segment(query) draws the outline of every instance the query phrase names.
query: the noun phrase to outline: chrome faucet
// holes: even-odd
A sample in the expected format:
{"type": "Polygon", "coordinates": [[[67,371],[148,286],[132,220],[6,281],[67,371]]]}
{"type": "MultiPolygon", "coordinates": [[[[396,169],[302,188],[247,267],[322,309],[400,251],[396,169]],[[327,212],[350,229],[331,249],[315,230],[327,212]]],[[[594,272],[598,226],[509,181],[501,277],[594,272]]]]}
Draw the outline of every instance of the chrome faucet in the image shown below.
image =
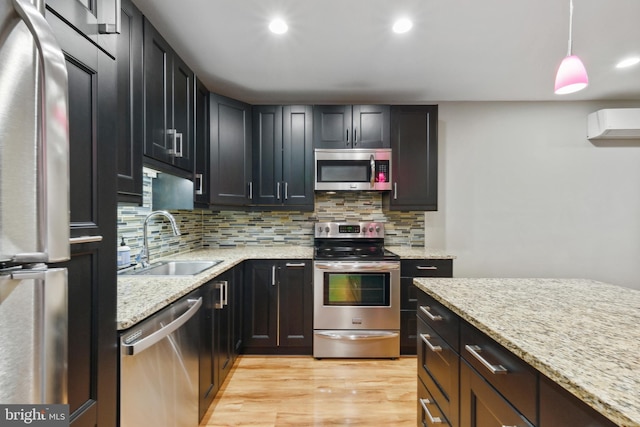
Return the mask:
{"type": "Polygon", "coordinates": [[[170,222],[173,232],[174,236],[180,236],[181,234],[180,230],[175,219],[172,214],[165,210],[159,210],[157,211],[153,211],[147,215],[144,221],[143,226],[143,235],[144,243],[141,255],[140,260],[143,266],[144,267],[150,264],[150,258],[148,242],[148,224],[150,219],[154,216],[163,216],[167,218],[170,222]]]}

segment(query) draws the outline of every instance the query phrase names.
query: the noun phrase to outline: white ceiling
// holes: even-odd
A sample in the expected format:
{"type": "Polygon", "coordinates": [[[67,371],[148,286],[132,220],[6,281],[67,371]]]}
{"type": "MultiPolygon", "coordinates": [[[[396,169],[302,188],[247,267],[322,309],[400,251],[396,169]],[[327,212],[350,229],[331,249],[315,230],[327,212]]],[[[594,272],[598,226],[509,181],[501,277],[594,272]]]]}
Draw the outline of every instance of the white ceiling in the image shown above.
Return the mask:
{"type": "Polygon", "coordinates": [[[616,69],[615,64],[628,55],[640,56],[640,0],[574,0],[573,53],[581,57],[588,71],[590,83],[584,91],[562,96],[553,94],[555,71],[567,51],[569,27],[569,0],[182,0],[133,0],[210,90],[251,103],[415,103],[468,100],[476,101],[499,100],[640,100],[640,64],[628,69],[616,69]],[[409,33],[398,35],[390,31],[394,18],[408,16],[415,24],[409,33]],[[269,20],[278,15],[289,23],[289,31],[283,35],[271,34],[267,28],[269,20]]]}

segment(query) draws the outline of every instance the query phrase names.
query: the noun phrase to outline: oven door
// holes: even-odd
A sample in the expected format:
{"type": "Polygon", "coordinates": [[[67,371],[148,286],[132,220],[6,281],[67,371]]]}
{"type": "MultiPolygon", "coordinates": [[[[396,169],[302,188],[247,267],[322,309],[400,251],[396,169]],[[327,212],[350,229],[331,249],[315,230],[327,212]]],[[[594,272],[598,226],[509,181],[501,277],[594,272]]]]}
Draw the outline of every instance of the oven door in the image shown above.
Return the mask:
{"type": "Polygon", "coordinates": [[[396,261],[314,261],[314,329],[377,330],[398,330],[400,326],[400,263],[396,261]]]}

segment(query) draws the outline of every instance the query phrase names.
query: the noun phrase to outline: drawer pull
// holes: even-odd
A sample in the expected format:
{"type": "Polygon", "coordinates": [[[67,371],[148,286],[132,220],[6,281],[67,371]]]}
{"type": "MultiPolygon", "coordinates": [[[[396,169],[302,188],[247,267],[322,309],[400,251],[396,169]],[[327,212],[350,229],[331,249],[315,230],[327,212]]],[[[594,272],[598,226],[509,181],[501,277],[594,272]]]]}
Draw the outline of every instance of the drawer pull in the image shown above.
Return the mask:
{"type": "Polygon", "coordinates": [[[442,316],[438,315],[435,315],[430,312],[431,308],[428,306],[420,306],[420,309],[430,320],[435,321],[439,321],[443,320],[442,316]]]}
{"type": "Polygon", "coordinates": [[[465,345],[465,349],[475,358],[479,361],[493,374],[507,374],[508,370],[501,365],[492,365],[479,354],[482,351],[480,347],[476,345],[465,345]]]}
{"type": "Polygon", "coordinates": [[[436,270],[439,268],[436,266],[417,266],[417,269],[420,270],[436,270]]]}
{"type": "Polygon", "coordinates": [[[441,346],[434,345],[428,340],[432,337],[428,334],[420,334],[420,336],[422,340],[432,352],[439,352],[443,351],[441,346]]]}
{"type": "Polygon", "coordinates": [[[432,424],[443,423],[442,419],[439,417],[434,417],[429,410],[426,405],[429,404],[434,403],[427,399],[419,399],[419,401],[422,407],[429,419],[432,424]]]}

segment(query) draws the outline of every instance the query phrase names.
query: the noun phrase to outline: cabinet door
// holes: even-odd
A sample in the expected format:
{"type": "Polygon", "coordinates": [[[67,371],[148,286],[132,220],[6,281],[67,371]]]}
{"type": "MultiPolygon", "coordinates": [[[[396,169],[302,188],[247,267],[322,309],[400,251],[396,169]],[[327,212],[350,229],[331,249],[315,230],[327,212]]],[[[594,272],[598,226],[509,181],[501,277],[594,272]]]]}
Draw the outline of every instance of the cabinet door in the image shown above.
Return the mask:
{"type": "Polygon", "coordinates": [[[106,51],[113,57],[116,57],[117,46],[116,46],[118,35],[114,33],[115,29],[115,22],[118,4],[117,0],[46,0],[47,7],[63,18],[68,23],[92,42],[106,51]]]}
{"type": "Polygon", "coordinates": [[[295,206],[300,209],[314,210],[314,159],[313,155],[312,106],[285,106],[283,110],[282,163],[282,172],[284,204],[295,206]]]}
{"type": "Polygon", "coordinates": [[[251,168],[252,163],[251,150],[251,113],[250,106],[242,102],[211,93],[210,98],[210,112],[211,116],[210,125],[211,172],[210,176],[211,204],[221,206],[244,206],[250,203],[253,194],[251,168]]]}
{"type": "Polygon", "coordinates": [[[244,292],[244,342],[245,352],[254,353],[266,348],[275,348],[277,343],[277,262],[272,260],[252,260],[247,262],[245,267],[244,292]]]}
{"type": "Polygon", "coordinates": [[[393,190],[383,196],[384,207],[393,210],[437,210],[437,174],[438,160],[437,137],[437,106],[391,106],[391,146],[393,150],[392,167],[393,181],[393,190]]]}
{"type": "Polygon", "coordinates": [[[574,426],[595,427],[614,427],[616,424],[610,421],[580,400],[546,377],[540,374],[539,421],[539,427],[564,427],[574,425],[574,426]]]}
{"type": "Polygon", "coordinates": [[[195,103],[195,128],[194,132],[195,146],[195,151],[194,155],[195,159],[194,182],[195,195],[194,204],[200,207],[208,207],[210,194],[209,191],[210,158],[209,135],[209,92],[200,80],[196,78],[195,93],[194,91],[195,103]]]}
{"type": "Polygon", "coordinates": [[[279,273],[278,293],[279,329],[277,336],[277,344],[286,353],[288,348],[298,354],[312,354],[313,330],[313,291],[311,261],[292,260],[283,263],[279,273]]]}
{"type": "Polygon", "coordinates": [[[352,106],[348,105],[321,105],[313,107],[313,140],[314,148],[351,148],[353,139],[352,130],[352,106]]]}
{"type": "Polygon", "coordinates": [[[71,245],[71,259],[60,266],[68,268],[68,346],[68,399],[71,427],[116,426],[117,380],[116,280],[116,158],[113,146],[113,130],[116,125],[116,62],[47,9],[47,18],[65,55],[68,77],[70,159],[70,233],[71,237],[89,236],[102,239],[94,242],[71,245]]]}
{"type": "Polygon", "coordinates": [[[252,107],[252,130],[253,144],[252,148],[253,168],[253,204],[264,205],[272,205],[281,204],[284,199],[284,185],[282,178],[283,145],[282,136],[282,107],[264,105],[252,107]]]}
{"type": "Polygon", "coordinates": [[[201,420],[214,398],[219,389],[220,383],[214,361],[214,345],[216,338],[214,316],[216,300],[218,291],[215,287],[213,281],[206,284],[201,287],[201,295],[203,299],[203,304],[200,315],[201,317],[199,363],[199,419],[201,420]]]}
{"type": "Polygon", "coordinates": [[[171,160],[173,165],[182,169],[192,172],[194,167],[193,149],[194,145],[193,118],[193,103],[194,77],[193,73],[180,57],[174,54],[172,58],[172,104],[173,112],[171,128],[171,135],[174,139],[171,143],[171,160]]]}
{"type": "Polygon", "coordinates": [[[173,143],[173,136],[167,134],[171,121],[171,86],[170,82],[172,69],[171,61],[172,53],[169,45],[156,30],[146,18],[144,24],[144,76],[145,98],[145,131],[144,152],[145,156],[167,163],[171,162],[170,150],[173,143]]]}
{"type": "Polygon", "coordinates": [[[514,408],[488,383],[465,362],[461,362],[460,367],[460,425],[472,427],[501,427],[506,426],[533,427],[533,425],[529,422],[514,408]]]}
{"type": "Polygon", "coordinates": [[[390,107],[385,105],[353,105],[352,127],[353,131],[352,144],[353,148],[390,148],[390,107]]]}
{"type": "Polygon", "coordinates": [[[117,77],[118,81],[117,94],[118,103],[117,114],[117,153],[118,201],[142,203],[142,144],[144,132],[143,123],[143,66],[142,62],[143,48],[143,19],[139,10],[128,0],[122,0],[121,13],[121,33],[118,37],[117,50],[117,77]]]}
{"type": "Polygon", "coordinates": [[[232,305],[229,304],[229,289],[233,287],[234,283],[233,271],[232,270],[225,273],[214,280],[215,296],[216,301],[214,315],[215,332],[214,363],[217,372],[220,385],[223,383],[231,368],[233,363],[232,317],[232,305]]]}

